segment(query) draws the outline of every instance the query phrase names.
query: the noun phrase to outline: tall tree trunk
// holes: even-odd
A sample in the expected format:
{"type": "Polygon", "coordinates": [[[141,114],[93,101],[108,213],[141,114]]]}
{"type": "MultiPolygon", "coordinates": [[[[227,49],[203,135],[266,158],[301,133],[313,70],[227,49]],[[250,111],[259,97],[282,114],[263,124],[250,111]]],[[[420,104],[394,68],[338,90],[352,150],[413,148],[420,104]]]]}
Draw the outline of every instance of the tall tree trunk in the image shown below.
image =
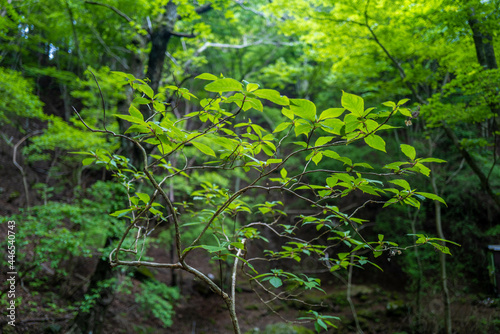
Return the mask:
{"type": "Polygon", "coordinates": [[[151,80],[150,87],[157,93],[161,78],[168,44],[174,30],[175,24],[178,18],[177,13],[177,5],[170,0],[165,7],[165,11],[158,19],[155,27],[151,35],[151,50],[149,54],[148,65],[146,77],[151,80]]]}
{"type": "Polygon", "coordinates": [[[468,23],[472,31],[472,35],[476,51],[477,58],[480,65],[487,69],[497,69],[498,67],[494,50],[493,44],[493,40],[491,35],[483,30],[481,24],[475,17],[474,11],[472,9],[472,13],[468,21],[468,23]]]}

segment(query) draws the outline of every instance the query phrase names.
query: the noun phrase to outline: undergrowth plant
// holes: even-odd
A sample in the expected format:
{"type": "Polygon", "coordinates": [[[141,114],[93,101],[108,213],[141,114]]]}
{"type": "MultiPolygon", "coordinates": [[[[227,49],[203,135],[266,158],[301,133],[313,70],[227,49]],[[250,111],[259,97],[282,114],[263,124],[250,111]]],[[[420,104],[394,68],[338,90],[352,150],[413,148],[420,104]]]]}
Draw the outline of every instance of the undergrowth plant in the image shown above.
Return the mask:
{"type": "MultiPolygon", "coordinates": [[[[84,115],[76,111],[81,121],[90,131],[104,133],[132,143],[139,154],[138,160],[132,151],[122,155],[102,149],[89,152],[75,152],[84,155],[83,165],[98,164],[105,166],[127,190],[130,205],[110,214],[126,221],[123,233],[109,257],[112,266],[142,266],[186,271],[209,286],[226,303],[235,333],[241,333],[235,305],[237,280],[247,277],[255,289],[268,293],[272,300],[296,298],[298,290],[321,290],[321,280],[281,265],[287,261],[299,262],[305,257],[312,257],[330,271],[344,270],[350,266],[378,265],[372,260],[385,252],[395,254],[413,247],[429,245],[444,253],[450,254],[449,248],[441,244],[444,240],[418,235],[414,245],[398,245],[379,234],[377,240],[366,240],[359,227],[368,222],[356,216],[367,205],[408,205],[419,208],[422,200],[429,199],[446,203],[439,196],[413,188],[408,181],[415,174],[430,175],[430,169],[425,164],[445,162],[439,159],[420,157],[412,146],[403,144],[399,147],[406,158],[402,161],[385,161],[377,166],[339,154],[335,148],[348,146],[353,151],[365,146],[372,150],[386,152],[386,144],[380,133],[396,127],[389,124],[393,115],[400,114],[411,119],[413,112],[403,106],[409,99],[385,103],[378,109],[365,107],[363,98],[343,91],[340,105],[318,112],[314,103],[304,99],[294,99],[283,96],[276,90],[264,89],[255,84],[205,73],[195,79],[205,81],[204,91],[197,96],[185,88],[171,85],[164,87],[167,94],[156,94],[146,81],[122,72],[113,72],[135,91],[136,95],[127,113],[113,116],[131,123],[123,134],[107,129],[105,110],[103,128],[95,128],[86,123],[84,115]],[[151,232],[160,227],[171,232],[175,260],[169,263],[150,261],[146,257],[151,232]],[[208,252],[213,259],[226,263],[230,283],[227,288],[210,274],[188,264],[195,250],[208,252]],[[266,107],[281,108],[281,122],[272,127],[249,116],[252,110],[266,114],[266,107]],[[357,193],[364,193],[367,199],[349,211],[339,209],[339,200],[357,193]],[[246,251],[254,243],[268,245],[258,255],[246,251]],[[233,180],[222,187],[215,177],[200,178],[211,173],[233,180]],[[292,205],[304,211],[292,219],[286,217],[292,205]],[[338,161],[338,169],[323,168],[326,160],[338,161]],[[257,263],[268,261],[265,271],[257,263]],[[190,190],[183,195],[177,185],[190,190]],[[268,235],[281,242],[270,242],[268,235]],[[245,275],[238,275],[239,268],[245,275]]],[[[317,331],[327,330],[337,318],[311,310],[300,319],[314,322],[317,331]]]]}

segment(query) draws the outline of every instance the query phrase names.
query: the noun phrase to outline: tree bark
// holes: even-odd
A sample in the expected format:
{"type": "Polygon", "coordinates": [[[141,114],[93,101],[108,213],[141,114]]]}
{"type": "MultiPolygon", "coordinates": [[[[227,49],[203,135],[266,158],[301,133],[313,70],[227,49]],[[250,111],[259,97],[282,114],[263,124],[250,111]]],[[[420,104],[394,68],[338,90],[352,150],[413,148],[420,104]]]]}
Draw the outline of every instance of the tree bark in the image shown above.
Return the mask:
{"type": "MultiPolygon", "coordinates": [[[[440,270],[443,293],[444,314],[445,330],[445,334],[452,334],[451,308],[450,305],[450,295],[447,283],[446,254],[440,252],[440,270]]],[[[435,200],[434,202],[435,212],[435,219],[436,227],[439,238],[444,239],[445,238],[442,226],[441,203],[435,200]]],[[[437,187],[435,174],[433,169],[431,172],[431,182],[434,193],[439,196],[439,192],[437,187]]],[[[445,246],[445,241],[440,242],[442,246],[445,246]]]]}
{"type": "Polygon", "coordinates": [[[151,34],[151,50],[149,54],[148,65],[146,77],[151,80],[150,85],[154,92],[157,93],[162,75],[168,44],[173,33],[175,24],[178,20],[177,11],[177,5],[170,0],[165,7],[165,11],[158,19],[156,26],[151,34]]]}
{"type": "Polygon", "coordinates": [[[469,166],[479,179],[482,187],[486,192],[493,200],[497,209],[500,210],[500,198],[493,190],[490,185],[489,181],[487,177],[475,160],[466,149],[462,147],[455,133],[447,124],[443,122],[442,124],[446,134],[450,140],[452,140],[454,145],[459,151],[469,166]]]}
{"type": "Polygon", "coordinates": [[[480,22],[474,17],[474,14],[472,14],[468,21],[468,23],[472,31],[472,35],[476,51],[477,58],[480,65],[487,69],[497,69],[498,67],[494,50],[493,44],[493,40],[491,34],[485,33],[482,29],[480,22]]]}

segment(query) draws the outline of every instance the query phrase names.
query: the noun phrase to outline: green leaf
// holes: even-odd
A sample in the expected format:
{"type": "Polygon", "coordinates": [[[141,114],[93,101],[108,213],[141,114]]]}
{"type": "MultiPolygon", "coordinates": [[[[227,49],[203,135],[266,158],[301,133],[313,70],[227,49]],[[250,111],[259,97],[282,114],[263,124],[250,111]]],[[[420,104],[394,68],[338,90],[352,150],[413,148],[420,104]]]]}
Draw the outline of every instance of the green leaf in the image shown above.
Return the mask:
{"type": "Polygon", "coordinates": [[[408,191],[411,191],[411,187],[409,183],[405,180],[401,179],[398,179],[394,180],[390,180],[389,182],[397,185],[408,191]]]}
{"type": "Polygon", "coordinates": [[[303,134],[307,135],[312,129],[312,125],[304,121],[303,121],[304,123],[297,122],[297,123],[294,130],[297,137],[301,134],[303,134]]]}
{"type": "Polygon", "coordinates": [[[342,106],[350,111],[354,114],[359,117],[362,117],[364,113],[364,100],[360,97],[356,95],[350,94],[343,91],[341,101],[342,106]]]}
{"type": "Polygon", "coordinates": [[[342,113],[346,110],[343,108],[330,108],[325,110],[320,114],[319,120],[327,119],[332,118],[336,118],[342,115],[342,113]]]}
{"type": "Polygon", "coordinates": [[[279,105],[288,106],[290,103],[289,99],[285,96],[281,96],[279,92],[275,90],[267,89],[259,89],[254,91],[253,92],[254,95],[260,98],[266,99],[274,103],[279,105]]]}
{"type": "Polygon", "coordinates": [[[432,200],[436,200],[442,203],[447,206],[446,202],[441,197],[437,195],[432,193],[422,192],[415,192],[415,193],[430,199],[432,200]]]}
{"type": "Polygon", "coordinates": [[[122,119],[126,120],[132,123],[142,124],[146,124],[145,123],[142,119],[127,115],[115,114],[113,115],[115,116],[122,119]]]}
{"type": "Polygon", "coordinates": [[[445,254],[447,254],[452,255],[448,247],[442,245],[437,243],[431,242],[429,243],[436,248],[438,250],[445,254]]]}
{"type": "Polygon", "coordinates": [[[154,101],[153,104],[154,109],[157,111],[162,112],[166,110],[166,108],[165,104],[157,101],[154,101]]]}
{"type": "Polygon", "coordinates": [[[384,140],[379,136],[374,134],[372,134],[364,138],[365,143],[371,147],[378,150],[385,152],[386,152],[385,146],[386,144],[384,140]]]}
{"type": "Polygon", "coordinates": [[[150,196],[149,195],[145,193],[141,193],[137,192],[136,194],[140,199],[143,202],[147,204],[150,200],[150,196]]]}
{"type": "MultiPolygon", "coordinates": [[[[355,167],[362,167],[370,169],[375,169],[372,166],[367,163],[356,163],[352,166],[355,167]]],[[[376,182],[381,182],[379,181],[373,181],[376,182]]]]}
{"type": "Polygon", "coordinates": [[[112,73],[119,76],[126,78],[130,80],[135,80],[135,77],[131,74],[118,71],[111,71],[111,73],[112,73]]]}
{"type": "Polygon", "coordinates": [[[150,208],[149,211],[150,212],[155,215],[159,215],[161,216],[163,215],[162,212],[154,208],[150,208]]]}
{"type": "Polygon", "coordinates": [[[286,169],[284,167],[280,172],[281,177],[284,179],[287,177],[287,173],[288,174],[286,169]]]}
{"type": "Polygon", "coordinates": [[[233,242],[229,244],[232,246],[233,246],[238,249],[244,250],[245,248],[244,244],[241,242],[233,242]]]}
{"type": "Polygon", "coordinates": [[[423,159],[418,159],[418,162],[422,163],[425,162],[430,162],[441,163],[445,163],[448,161],[436,158],[421,158],[423,159]]]}
{"type": "Polygon", "coordinates": [[[405,98],[405,99],[400,100],[397,104],[399,106],[403,105],[404,104],[410,100],[410,99],[405,98]]]}
{"type": "Polygon", "coordinates": [[[208,73],[204,73],[195,77],[195,79],[208,80],[213,81],[218,79],[218,77],[212,74],[208,73]]]}
{"type": "Polygon", "coordinates": [[[204,249],[211,253],[219,252],[227,250],[227,247],[223,246],[216,246],[204,245],[200,245],[199,247],[204,249]]]}
{"type": "Polygon", "coordinates": [[[89,152],[68,152],[72,154],[83,155],[88,155],[93,156],[96,154],[89,152]]]}
{"type": "Polygon", "coordinates": [[[123,210],[119,210],[112,213],[109,215],[119,218],[125,216],[127,213],[132,211],[132,209],[125,209],[123,210]]]}
{"type": "Polygon", "coordinates": [[[85,158],[87,159],[83,159],[82,162],[83,166],[86,166],[91,164],[97,159],[95,158],[85,158]]]}
{"type": "Polygon", "coordinates": [[[129,114],[133,117],[140,119],[143,121],[144,121],[144,119],[143,115],[135,106],[131,105],[129,108],[129,114]]]}
{"type": "Polygon", "coordinates": [[[251,106],[251,108],[253,108],[257,110],[262,112],[263,110],[263,106],[261,101],[257,99],[253,98],[250,98],[248,96],[245,102],[245,105],[247,105],[247,104],[251,106]]]}
{"type": "Polygon", "coordinates": [[[326,156],[330,158],[336,159],[340,157],[340,155],[334,151],[328,150],[323,151],[321,152],[326,156]]]}
{"type": "Polygon", "coordinates": [[[279,288],[283,284],[281,279],[278,277],[274,277],[269,280],[269,281],[272,286],[276,288],[279,288]]]}
{"type": "Polygon", "coordinates": [[[318,164],[322,159],[323,155],[321,152],[320,152],[316,153],[312,158],[312,160],[317,166],[318,164]]]}
{"type": "Polygon", "coordinates": [[[150,98],[152,99],[154,95],[154,92],[152,88],[145,84],[141,85],[139,85],[138,84],[137,89],[142,92],[150,98]]]}
{"type": "Polygon", "coordinates": [[[417,162],[413,168],[417,169],[419,172],[427,176],[429,176],[431,171],[429,168],[422,164],[417,162]]]}
{"type": "Polygon", "coordinates": [[[321,146],[326,144],[331,141],[334,137],[330,136],[326,136],[322,137],[319,137],[316,141],[314,145],[315,146],[321,146]]]}
{"type": "Polygon", "coordinates": [[[341,120],[336,118],[331,118],[333,119],[327,119],[320,121],[321,127],[324,131],[337,135],[341,135],[341,131],[342,127],[346,124],[341,120]]]}
{"type": "Polygon", "coordinates": [[[288,128],[289,128],[292,123],[290,122],[283,122],[285,123],[280,123],[273,132],[274,133],[280,132],[288,128]]]}
{"type": "Polygon", "coordinates": [[[249,83],[248,85],[247,83],[246,89],[248,92],[252,92],[258,89],[259,87],[259,85],[254,83],[249,83]]]}
{"type": "Polygon", "coordinates": [[[134,104],[148,104],[152,102],[150,101],[152,100],[141,97],[137,97],[131,102],[134,104]]]}
{"type": "Polygon", "coordinates": [[[411,160],[415,160],[416,154],[415,148],[409,145],[405,144],[401,144],[400,147],[402,152],[411,160]]]}
{"type": "Polygon", "coordinates": [[[288,108],[284,108],[286,107],[282,108],[282,114],[286,117],[292,120],[294,119],[294,115],[292,111],[288,108]]]}
{"type": "Polygon", "coordinates": [[[212,156],[216,157],[215,153],[212,148],[202,143],[194,141],[192,141],[192,144],[200,151],[206,155],[212,156]]]}
{"type": "Polygon", "coordinates": [[[317,323],[326,331],[328,330],[327,326],[323,320],[321,319],[317,319],[317,323]]]}
{"type": "Polygon", "coordinates": [[[403,115],[408,117],[412,117],[411,111],[409,109],[405,108],[399,108],[399,112],[403,115]]]}
{"type": "Polygon", "coordinates": [[[222,92],[237,91],[241,91],[243,86],[241,83],[233,79],[229,78],[222,78],[224,79],[219,79],[210,83],[205,86],[205,90],[212,92],[222,92]]]}
{"type": "Polygon", "coordinates": [[[290,108],[294,114],[300,117],[312,121],[310,122],[314,122],[316,117],[316,107],[314,103],[308,100],[302,99],[293,99],[291,100],[290,101],[290,108]]]}

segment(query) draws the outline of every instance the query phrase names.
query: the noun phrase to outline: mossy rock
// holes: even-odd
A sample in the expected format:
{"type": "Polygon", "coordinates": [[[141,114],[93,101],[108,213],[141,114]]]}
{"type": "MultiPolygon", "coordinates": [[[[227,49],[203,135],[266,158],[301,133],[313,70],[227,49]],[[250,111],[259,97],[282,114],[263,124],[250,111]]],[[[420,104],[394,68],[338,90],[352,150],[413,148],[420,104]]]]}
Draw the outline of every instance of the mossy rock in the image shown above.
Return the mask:
{"type": "Polygon", "coordinates": [[[250,305],[245,305],[244,309],[247,310],[258,310],[262,307],[260,305],[256,304],[248,304],[250,305]]]}

